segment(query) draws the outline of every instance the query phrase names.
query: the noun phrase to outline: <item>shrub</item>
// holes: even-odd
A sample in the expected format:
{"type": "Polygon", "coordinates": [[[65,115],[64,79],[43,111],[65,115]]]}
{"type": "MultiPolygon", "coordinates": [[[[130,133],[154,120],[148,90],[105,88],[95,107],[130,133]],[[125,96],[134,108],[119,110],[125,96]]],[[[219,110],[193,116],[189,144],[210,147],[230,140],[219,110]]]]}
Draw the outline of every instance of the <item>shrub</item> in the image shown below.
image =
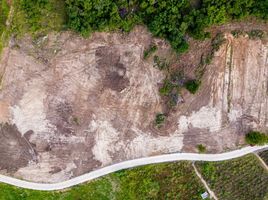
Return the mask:
{"type": "Polygon", "coordinates": [[[169,79],[165,79],[164,82],[163,86],[161,87],[159,91],[161,95],[165,96],[169,95],[172,91],[174,87],[174,86],[170,81],[169,79]]]}
{"type": "Polygon", "coordinates": [[[240,30],[234,30],[230,32],[232,33],[231,34],[236,38],[237,38],[242,35],[244,34],[244,32],[240,30]]]}
{"type": "Polygon", "coordinates": [[[166,117],[165,114],[161,113],[159,113],[156,115],[155,122],[156,126],[159,128],[162,126],[165,121],[166,117]]]}
{"type": "Polygon", "coordinates": [[[198,143],[197,148],[200,154],[201,153],[205,153],[206,151],[206,147],[204,145],[200,144],[199,145],[198,143]]]}
{"type": "Polygon", "coordinates": [[[268,135],[265,134],[257,131],[250,131],[250,132],[246,134],[245,139],[248,144],[253,145],[263,145],[267,143],[268,143],[268,135]]]}
{"type": "Polygon", "coordinates": [[[200,86],[201,82],[196,80],[190,80],[185,83],[185,87],[190,93],[195,94],[198,90],[200,86]]]}

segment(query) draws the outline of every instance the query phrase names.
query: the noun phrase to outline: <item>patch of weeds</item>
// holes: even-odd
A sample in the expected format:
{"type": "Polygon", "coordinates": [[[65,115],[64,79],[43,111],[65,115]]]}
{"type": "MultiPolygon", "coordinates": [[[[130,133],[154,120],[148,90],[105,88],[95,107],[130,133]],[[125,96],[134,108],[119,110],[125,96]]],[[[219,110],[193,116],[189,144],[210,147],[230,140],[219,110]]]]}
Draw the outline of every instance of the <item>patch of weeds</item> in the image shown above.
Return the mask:
{"type": "Polygon", "coordinates": [[[0,0],[0,54],[3,48],[6,44],[8,39],[8,34],[6,33],[7,31],[6,21],[7,21],[10,8],[8,4],[7,0],[0,0]]]}
{"type": "Polygon", "coordinates": [[[232,33],[231,34],[236,38],[238,38],[240,36],[244,35],[244,32],[240,30],[234,30],[230,32],[232,33]]]}
{"type": "Polygon", "coordinates": [[[207,65],[211,64],[213,58],[216,51],[218,51],[221,45],[225,43],[226,39],[224,37],[223,33],[219,33],[212,39],[211,44],[211,52],[205,55],[202,55],[201,58],[200,62],[195,71],[195,75],[196,79],[195,80],[191,80],[185,83],[185,87],[193,94],[195,94],[199,88],[201,84],[201,81],[206,69],[207,65]]]}
{"type": "Polygon", "coordinates": [[[264,36],[265,35],[263,31],[261,30],[252,30],[248,32],[247,33],[250,39],[256,40],[257,39],[262,39],[264,36]]]}
{"type": "Polygon", "coordinates": [[[179,72],[178,70],[173,72],[170,74],[170,81],[175,85],[179,87],[184,85],[184,80],[185,80],[183,71],[180,70],[179,72]]]}
{"type": "Polygon", "coordinates": [[[199,88],[201,83],[201,81],[195,80],[190,80],[185,83],[185,87],[190,93],[195,94],[199,88]]]}
{"type": "Polygon", "coordinates": [[[199,144],[198,143],[197,148],[200,154],[201,153],[205,153],[206,152],[206,148],[203,144],[199,144]]]}
{"type": "Polygon", "coordinates": [[[152,66],[156,67],[160,70],[167,70],[168,72],[169,68],[169,63],[165,60],[167,59],[160,59],[158,56],[154,56],[153,61],[154,59],[154,65],[152,66]]]}
{"type": "Polygon", "coordinates": [[[65,4],[64,0],[44,0],[40,1],[24,0],[23,1],[17,0],[13,0],[14,10],[15,14],[12,21],[12,31],[15,35],[20,36],[26,33],[29,33],[34,36],[44,35],[51,31],[59,31],[64,29],[67,20],[65,4]]]}
{"type": "Polygon", "coordinates": [[[78,125],[80,124],[79,121],[78,117],[74,116],[72,119],[75,124],[78,125]]]}
{"type": "Polygon", "coordinates": [[[170,80],[166,78],[164,81],[163,85],[159,90],[160,94],[163,96],[168,96],[172,91],[174,87],[174,86],[170,80]]]}
{"type": "Polygon", "coordinates": [[[166,115],[162,113],[158,113],[156,116],[155,120],[155,124],[158,128],[162,127],[162,126],[164,123],[166,119],[166,115]]]}
{"type": "Polygon", "coordinates": [[[225,43],[224,42],[227,40],[224,38],[224,34],[223,33],[219,33],[213,38],[212,43],[212,54],[213,56],[215,52],[218,51],[221,45],[225,43]]]}
{"type": "Polygon", "coordinates": [[[157,46],[155,45],[150,45],[150,46],[146,51],[145,49],[143,58],[146,59],[150,57],[151,55],[157,51],[157,46]]]}

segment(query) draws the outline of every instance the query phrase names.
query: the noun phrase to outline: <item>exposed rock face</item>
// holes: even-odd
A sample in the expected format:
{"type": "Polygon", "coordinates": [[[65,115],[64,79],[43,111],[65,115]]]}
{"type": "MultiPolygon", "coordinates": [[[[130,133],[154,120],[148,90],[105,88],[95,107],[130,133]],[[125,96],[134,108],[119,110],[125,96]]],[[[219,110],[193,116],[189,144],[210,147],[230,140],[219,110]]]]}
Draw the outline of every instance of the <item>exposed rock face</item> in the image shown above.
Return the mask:
{"type": "MultiPolygon", "coordinates": [[[[205,143],[209,136],[203,133],[206,128],[210,132],[216,143],[221,144],[223,148],[239,144],[241,137],[238,135],[243,135],[251,129],[261,130],[265,132],[268,128],[268,46],[265,41],[257,40],[250,40],[246,37],[235,39],[230,35],[227,35],[227,41],[216,54],[213,64],[208,67],[201,90],[198,95],[191,103],[185,112],[180,113],[179,122],[179,130],[190,133],[199,132],[198,137],[190,139],[191,136],[185,134],[184,142],[185,144],[185,150],[189,150],[190,146],[190,141],[199,141],[205,143]],[[203,106],[196,107],[201,101],[203,106]],[[204,105],[204,99],[206,102],[204,105]]],[[[185,106],[184,104],[181,109],[184,110],[185,106]]]]}
{"type": "MultiPolygon", "coordinates": [[[[156,113],[163,112],[162,101],[158,91],[159,85],[165,77],[164,73],[153,67],[153,60],[146,61],[142,60],[144,48],[148,46],[153,38],[143,29],[138,29],[127,35],[100,33],[96,33],[89,39],[84,39],[69,33],[63,33],[58,35],[52,34],[37,41],[25,38],[12,47],[5,50],[0,65],[0,71],[3,75],[0,94],[0,122],[10,129],[0,129],[0,160],[12,158],[10,162],[4,163],[0,161],[0,170],[25,179],[43,182],[58,182],[122,160],[158,154],[182,151],[195,151],[195,146],[200,143],[206,144],[209,151],[222,151],[227,148],[233,148],[242,143],[243,135],[250,127],[265,131],[268,127],[267,111],[268,93],[267,83],[268,79],[268,66],[267,62],[268,48],[267,44],[262,41],[252,41],[245,37],[234,40],[230,35],[228,41],[217,53],[215,59],[206,72],[201,89],[195,97],[184,91],[185,103],[179,105],[176,112],[172,113],[165,127],[160,130],[154,129],[153,124],[156,113]],[[6,146],[7,142],[13,145],[6,146]]],[[[160,51],[169,49],[164,42],[157,40],[160,51]]]]}

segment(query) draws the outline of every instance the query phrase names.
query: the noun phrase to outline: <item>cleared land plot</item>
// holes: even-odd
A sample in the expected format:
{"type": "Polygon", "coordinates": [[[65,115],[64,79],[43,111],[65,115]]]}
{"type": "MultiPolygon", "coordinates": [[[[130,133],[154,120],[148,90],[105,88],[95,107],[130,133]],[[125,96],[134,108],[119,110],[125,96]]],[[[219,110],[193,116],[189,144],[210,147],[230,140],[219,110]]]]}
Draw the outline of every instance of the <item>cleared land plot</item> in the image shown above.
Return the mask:
{"type": "Polygon", "coordinates": [[[268,174],[263,168],[260,164],[258,160],[253,154],[229,161],[217,162],[197,162],[196,165],[198,169],[211,188],[215,193],[219,199],[229,200],[260,200],[267,199],[268,187],[268,174]]]}
{"type": "Polygon", "coordinates": [[[261,152],[260,151],[259,155],[266,164],[267,166],[268,164],[268,150],[266,150],[261,152]]]}
{"type": "Polygon", "coordinates": [[[128,170],[124,170],[111,174],[92,182],[74,187],[69,190],[58,192],[45,192],[22,189],[4,184],[0,184],[0,200],[40,200],[38,199],[47,200],[71,200],[75,199],[88,200],[106,200],[115,199],[120,200],[126,199],[130,200],[143,199],[176,199],[185,200],[194,199],[196,200],[201,199],[201,194],[206,191],[194,172],[190,162],[177,162],[175,163],[168,163],[153,165],[149,165],[128,170]]]}

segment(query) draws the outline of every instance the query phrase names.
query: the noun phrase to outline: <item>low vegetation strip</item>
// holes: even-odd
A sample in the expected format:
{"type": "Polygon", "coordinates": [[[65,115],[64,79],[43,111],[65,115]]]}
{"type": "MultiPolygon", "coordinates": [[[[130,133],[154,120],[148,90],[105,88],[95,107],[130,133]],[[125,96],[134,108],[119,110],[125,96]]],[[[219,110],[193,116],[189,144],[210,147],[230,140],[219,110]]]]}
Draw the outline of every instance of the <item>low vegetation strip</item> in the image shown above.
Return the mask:
{"type": "Polygon", "coordinates": [[[258,159],[252,154],[246,156],[229,161],[217,162],[197,162],[196,165],[198,169],[202,174],[203,177],[209,185],[212,190],[216,193],[219,199],[230,200],[236,199],[237,200],[261,200],[267,198],[268,192],[268,173],[261,165],[258,159]]]}
{"type": "Polygon", "coordinates": [[[261,152],[260,151],[259,155],[261,158],[266,164],[268,167],[268,150],[266,150],[261,152]]]}
{"type": "Polygon", "coordinates": [[[69,190],[57,192],[51,192],[37,191],[18,188],[4,184],[0,184],[0,200],[40,200],[38,199],[47,200],[71,200],[75,199],[90,200],[108,200],[113,199],[122,200],[126,199],[130,200],[143,199],[178,199],[182,200],[197,199],[195,200],[202,199],[201,195],[205,190],[202,184],[196,175],[192,167],[190,162],[182,162],[168,163],[153,165],[149,165],[132,169],[120,171],[106,176],[86,184],[76,186],[69,190]]]}
{"type": "Polygon", "coordinates": [[[6,0],[0,0],[0,52],[1,54],[1,50],[4,46],[4,41],[3,34],[6,29],[6,20],[7,20],[10,8],[6,0]]]}

